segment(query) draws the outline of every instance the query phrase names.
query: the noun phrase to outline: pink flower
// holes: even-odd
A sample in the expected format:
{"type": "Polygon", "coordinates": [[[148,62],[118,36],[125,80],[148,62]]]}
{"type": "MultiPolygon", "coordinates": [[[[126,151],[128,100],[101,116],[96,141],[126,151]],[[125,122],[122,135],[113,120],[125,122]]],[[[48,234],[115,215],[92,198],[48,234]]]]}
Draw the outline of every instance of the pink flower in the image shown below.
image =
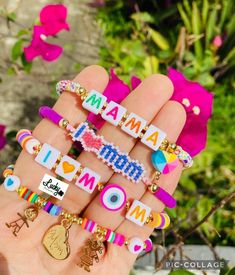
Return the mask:
{"type": "Polygon", "coordinates": [[[43,33],[47,36],[51,35],[55,35],[63,29],[69,31],[69,26],[67,22],[66,21],[67,13],[67,9],[64,5],[60,4],[56,4],[54,5],[48,5],[43,8],[40,13],[40,20],[41,24],[44,28],[45,32],[43,33]]]}
{"type": "Polygon", "coordinates": [[[50,62],[56,60],[61,54],[63,50],[63,48],[57,45],[50,44],[46,42],[45,43],[46,37],[46,32],[43,26],[34,26],[33,38],[32,39],[31,44],[27,47],[24,48],[24,52],[26,60],[29,62],[31,61],[38,56],[41,56],[45,61],[49,61],[50,62]]]}
{"type": "Polygon", "coordinates": [[[218,35],[214,37],[212,44],[217,48],[221,47],[221,46],[223,42],[222,37],[219,35],[218,35]]]}
{"type": "Polygon", "coordinates": [[[175,100],[179,102],[183,105],[185,109],[187,114],[187,118],[186,123],[177,141],[178,146],[179,145],[191,155],[192,157],[196,155],[205,148],[206,144],[207,136],[207,125],[208,121],[212,114],[213,95],[202,87],[199,83],[190,81],[185,78],[183,74],[172,68],[168,69],[168,77],[172,80],[174,87],[174,93],[171,99],[175,100]]]}
{"type": "Polygon", "coordinates": [[[0,125],[0,150],[1,150],[5,147],[6,143],[5,130],[6,127],[4,125],[0,125]]]}
{"type": "MultiPolygon", "coordinates": [[[[130,89],[128,85],[124,83],[121,79],[118,78],[113,69],[111,69],[110,75],[110,79],[108,84],[106,88],[103,93],[107,98],[109,103],[111,100],[117,102],[115,103],[119,103],[130,93],[130,89]]],[[[87,119],[96,126],[97,129],[100,129],[103,125],[105,121],[104,121],[100,115],[95,115],[92,113],[90,113],[87,119]]]]}

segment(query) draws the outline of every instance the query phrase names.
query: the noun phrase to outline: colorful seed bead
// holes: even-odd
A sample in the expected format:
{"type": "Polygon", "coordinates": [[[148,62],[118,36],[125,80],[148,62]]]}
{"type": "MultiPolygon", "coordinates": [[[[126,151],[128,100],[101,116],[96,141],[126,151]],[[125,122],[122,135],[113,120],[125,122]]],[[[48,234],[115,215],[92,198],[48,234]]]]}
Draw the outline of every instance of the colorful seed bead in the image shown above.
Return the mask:
{"type": "Polygon", "coordinates": [[[84,225],[81,226],[85,229],[85,230],[89,232],[94,233],[97,227],[97,223],[89,219],[85,219],[87,218],[83,219],[85,220],[84,225]]]}
{"type": "Polygon", "coordinates": [[[65,80],[58,82],[56,85],[56,90],[58,95],[59,95],[64,91],[75,92],[80,88],[80,84],[75,82],[73,82],[66,80],[65,80]]]}
{"type": "Polygon", "coordinates": [[[57,216],[61,213],[62,209],[62,207],[58,206],[54,204],[53,204],[51,208],[50,209],[49,214],[53,216],[57,216]]]}
{"type": "Polygon", "coordinates": [[[164,216],[165,222],[164,227],[163,225],[162,229],[166,229],[170,224],[170,218],[167,213],[163,213],[165,212],[161,213],[162,216],[164,216]]]}
{"type": "Polygon", "coordinates": [[[82,222],[81,226],[84,230],[86,227],[86,223],[87,225],[88,219],[86,218],[84,218],[82,222]]]}
{"type": "Polygon", "coordinates": [[[181,146],[177,146],[177,148],[174,153],[178,156],[179,160],[183,163],[184,168],[190,168],[193,164],[193,160],[191,156],[185,151],[183,150],[181,146]]]}
{"type": "Polygon", "coordinates": [[[34,139],[32,135],[31,131],[27,130],[28,129],[24,129],[22,130],[21,130],[17,133],[16,138],[19,143],[23,149],[24,148],[25,148],[27,142],[30,140],[34,139]]]}
{"type": "Polygon", "coordinates": [[[113,230],[107,229],[107,234],[106,232],[105,240],[111,243],[113,243],[115,238],[115,232],[111,231],[113,230]]]}
{"type": "Polygon", "coordinates": [[[115,233],[115,238],[113,243],[119,246],[122,246],[125,242],[125,236],[121,234],[117,233],[115,233]]]}
{"type": "Polygon", "coordinates": [[[20,143],[21,143],[24,138],[32,135],[31,131],[30,131],[26,129],[23,129],[19,131],[18,132],[16,136],[17,141],[20,143]]]}
{"type": "Polygon", "coordinates": [[[19,196],[24,199],[32,203],[35,203],[36,199],[37,201],[38,196],[39,195],[26,187],[22,187],[19,193],[19,196]]]}
{"type": "Polygon", "coordinates": [[[14,169],[14,165],[11,165],[7,166],[7,167],[3,172],[3,177],[6,178],[8,176],[13,174],[14,169]]]}
{"type": "Polygon", "coordinates": [[[47,202],[46,203],[44,206],[43,209],[44,210],[49,213],[50,213],[51,208],[53,207],[53,203],[49,201],[47,202]]]}
{"type": "Polygon", "coordinates": [[[27,129],[22,129],[19,131],[18,132],[16,136],[16,139],[19,140],[22,136],[27,135],[31,135],[31,131],[27,129]]]}

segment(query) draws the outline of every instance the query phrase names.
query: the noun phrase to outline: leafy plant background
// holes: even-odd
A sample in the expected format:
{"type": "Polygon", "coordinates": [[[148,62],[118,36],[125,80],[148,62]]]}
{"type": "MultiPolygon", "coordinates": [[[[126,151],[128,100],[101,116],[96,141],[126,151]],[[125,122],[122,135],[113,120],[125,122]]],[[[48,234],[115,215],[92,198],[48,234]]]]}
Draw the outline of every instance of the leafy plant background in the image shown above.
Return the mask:
{"type": "MultiPolygon", "coordinates": [[[[176,68],[184,74],[187,78],[200,83],[214,94],[214,105],[213,116],[210,121],[207,148],[203,153],[196,157],[194,167],[184,172],[175,195],[179,203],[177,208],[169,213],[173,223],[164,234],[156,237],[156,242],[161,245],[166,245],[175,243],[195,224],[201,220],[208,212],[226,196],[235,192],[235,160],[234,155],[235,139],[235,80],[234,76],[235,58],[235,1],[224,0],[168,1],[127,1],[121,0],[109,1],[94,1],[91,8],[87,1],[83,1],[81,16],[85,15],[87,11],[91,12],[92,18],[96,18],[96,23],[94,30],[99,29],[99,38],[91,36],[86,37],[86,43],[90,43],[98,49],[98,62],[108,70],[114,68],[119,76],[128,83],[131,75],[136,75],[142,79],[152,73],[166,73],[170,66],[176,68]],[[216,36],[221,43],[215,41],[216,36]]],[[[15,82],[20,78],[30,78],[34,84],[38,76],[45,83],[48,94],[38,104],[45,101],[53,102],[55,95],[53,87],[57,79],[71,78],[83,67],[97,60],[94,56],[82,63],[73,51],[77,45],[72,38],[69,43],[65,43],[70,36],[76,36],[80,25],[73,22],[74,26],[69,33],[52,39],[61,42],[64,47],[64,52],[61,58],[53,64],[48,64],[40,60],[36,60],[31,63],[26,62],[22,50],[24,43],[31,40],[31,25],[24,26],[17,20],[17,12],[9,11],[2,7],[0,15],[2,20],[7,24],[9,32],[0,36],[0,41],[12,35],[15,41],[9,51],[7,56],[1,59],[0,68],[0,89],[6,79],[15,82]],[[43,78],[35,67],[42,63],[46,72],[43,78]],[[69,70],[63,69],[64,62],[69,70]],[[12,31],[14,24],[18,27],[12,31]]],[[[216,245],[222,245],[235,246],[235,229],[234,225],[235,217],[235,202],[232,198],[224,207],[220,207],[183,242],[187,244],[199,244],[206,243],[216,253],[212,248],[216,245]]],[[[0,153],[6,159],[15,159],[15,154],[9,157],[9,150],[16,152],[20,150],[14,140],[15,131],[19,129],[16,124],[15,130],[11,125],[7,131],[7,146],[0,153]]],[[[75,14],[70,13],[68,1],[62,1],[68,8],[68,16],[71,21],[75,14]]],[[[36,109],[31,123],[37,121],[36,109]]],[[[8,121],[0,121],[8,127],[8,121]]],[[[1,93],[9,92],[1,89],[1,93]]],[[[48,4],[56,1],[47,1],[48,4]]],[[[78,40],[84,38],[80,35],[78,40]]]]}

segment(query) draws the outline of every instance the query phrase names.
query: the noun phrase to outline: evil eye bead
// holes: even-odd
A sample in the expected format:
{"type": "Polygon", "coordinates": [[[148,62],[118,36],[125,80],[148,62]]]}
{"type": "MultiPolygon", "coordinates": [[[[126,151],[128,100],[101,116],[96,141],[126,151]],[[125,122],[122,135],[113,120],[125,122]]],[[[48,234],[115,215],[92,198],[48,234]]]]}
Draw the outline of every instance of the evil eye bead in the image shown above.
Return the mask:
{"type": "Polygon", "coordinates": [[[133,237],[133,238],[129,240],[128,246],[127,246],[129,251],[133,254],[139,254],[143,250],[145,245],[144,243],[141,239],[137,237],[133,237]]]}
{"type": "Polygon", "coordinates": [[[20,186],[20,180],[17,176],[13,175],[11,175],[9,176],[5,179],[3,184],[6,190],[9,191],[16,191],[20,186]]]}
{"type": "Polygon", "coordinates": [[[155,169],[163,174],[167,174],[171,172],[178,166],[179,162],[179,160],[176,154],[160,150],[155,151],[157,152],[153,152],[151,157],[152,163],[155,169]]]}
{"type": "Polygon", "coordinates": [[[100,202],[104,208],[105,208],[110,211],[117,211],[124,207],[126,203],[126,195],[125,190],[118,185],[114,184],[111,184],[102,189],[100,197],[100,202]]]}

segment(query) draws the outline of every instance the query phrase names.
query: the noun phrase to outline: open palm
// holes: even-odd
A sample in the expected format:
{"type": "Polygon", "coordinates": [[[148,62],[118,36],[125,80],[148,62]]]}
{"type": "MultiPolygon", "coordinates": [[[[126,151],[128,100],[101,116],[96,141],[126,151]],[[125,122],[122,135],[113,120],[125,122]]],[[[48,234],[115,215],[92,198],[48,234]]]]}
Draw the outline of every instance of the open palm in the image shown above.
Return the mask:
{"type": "MultiPolygon", "coordinates": [[[[4,224],[17,218],[17,212],[21,213],[29,204],[17,196],[15,192],[7,192],[4,188],[0,188],[0,214],[0,251],[1,255],[0,274],[11,274],[18,275],[35,274],[39,275],[54,274],[88,274],[82,268],[78,267],[79,257],[79,252],[85,241],[90,237],[90,233],[75,225],[70,228],[69,232],[70,256],[62,261],[53,259],[45,250],[41,242],[44,234],[51,225],[58,223],[57,219],[42,211],[34,222],[29,223],[29,228],[23,228],[16,238],[4,224]]],[[[176,141],[184,125],[186,116],[184,109],[179,103],[169,100],[173,92],[173,86],[170,80],[165,76],[157,74],[147,78],[121,103],[130,112],[134,112],[161,129],[167,133],[167,138],[172,142],[176,141]]],[[[135,236],[145,239],[151,234],[151,229],[147,227],[141,227],[125,219],[125,211],[109,212],[100,205],[98,191],[89,194],[71,184],[65,197],[60,203],[63,207],[72,213],[79,213],[84,210],[83,215],[104,226],[123,234],[128,238],[135,236]]],[[[127,197],[131,199],[137,199],[148,205],[155,211],[160,212],[164,209],[164,205],[151,194],[142,183],[135,185],[119,174],[116,174],[93,154],[83,151],[78,159],[84,167],[88,167],[101,175],[102,182],[120,184],[126,191],[127,197]]],[[[154,171],[151,162],[151,150],[139,141],[130,137],[117,127],[106,123],[98,133],[104,136],[106,140],[114,143],[124,152],[128,152],[131,158],[140,160],[144,165],[149,175],[154,171]]],[[[137,256],[132,254],[127,249],[111,244],[107,244],[103,257],[91,269],[91,274],[99,274],[126,275],[130,270],[137,256]]],[[[14,172],[21,180],[22,184],[37,192],[38,186],[44,174],[49,172],[34,161],[32,156],[22,151],[16,163],[14,172]]],[[[47,142],[62,152],[62,154],[67,154],[72,144],[64,131],[47,120],[42,120],[33,131],[33,135],[43,143],[47,142]]],[[[82,107],[80,98],[70,93],[63,93],[53,108],[70,121],[73,126],[86,120],[88,113],[82,107]]],[[[105,89],[109,79],[106,71],[101,67],[94,65],[86,68],[74,79],[89,90],[94,89],[101,92],[105,89]]],[[[179,165],[172,173],[160,176],[159,185],[172,194],[176,188],[183,165],[179,165]]]]}

